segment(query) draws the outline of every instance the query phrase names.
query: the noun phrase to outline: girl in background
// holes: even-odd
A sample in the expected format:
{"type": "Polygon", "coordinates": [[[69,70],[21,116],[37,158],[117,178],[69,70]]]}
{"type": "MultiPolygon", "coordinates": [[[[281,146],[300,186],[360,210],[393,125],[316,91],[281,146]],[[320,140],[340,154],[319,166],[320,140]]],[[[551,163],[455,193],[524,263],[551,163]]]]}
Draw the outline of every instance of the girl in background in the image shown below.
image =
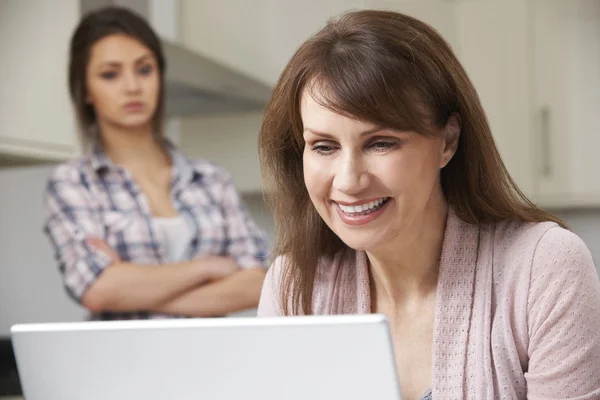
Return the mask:
{"type": "Polygon", "coordinates": [[[89,150],[82,158],[58,166],[50,177],[45,194],[47,215],[45,230],[54,247],[66,289],[71,297],[90,310],[92,319],[132,319],[182,316],[197,317],[219,316],[257,306],[266,266],[267,245],[264,234],[251,219],[228,173],[214,164],[203,160],[191,160],[163,137],[165,99],[164,82],[166,63],[159,39],[145,20],[125,8],[109,7],[92,12],[83,18],[73,35],[70,48],[69,88],[84,143],[89,150]]]}

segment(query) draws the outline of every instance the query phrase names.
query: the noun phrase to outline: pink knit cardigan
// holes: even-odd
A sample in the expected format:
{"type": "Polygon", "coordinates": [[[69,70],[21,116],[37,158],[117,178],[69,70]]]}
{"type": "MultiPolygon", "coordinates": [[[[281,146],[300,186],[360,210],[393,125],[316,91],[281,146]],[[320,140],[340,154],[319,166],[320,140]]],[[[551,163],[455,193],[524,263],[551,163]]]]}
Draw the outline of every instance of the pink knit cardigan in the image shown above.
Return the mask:
{"type": "MultiPolygon", "coordinates": [[[[600,283],[589,250],[579,237],[553,223],[531,224],[508,222],[479,226],[467,224],[449,210],[440,267],[435,318],[432,367],[433,399],[600,399],[600,283]]],[[[348,251],[320,264],[315,283],[313,303],[314,314],[358,314],[371,312],[368,265],[365,252],[348,251]]],[[[269,271],[263,287],[258,316],[282,316],[279,287],[283,258],[279,256],[269,271]]]]}

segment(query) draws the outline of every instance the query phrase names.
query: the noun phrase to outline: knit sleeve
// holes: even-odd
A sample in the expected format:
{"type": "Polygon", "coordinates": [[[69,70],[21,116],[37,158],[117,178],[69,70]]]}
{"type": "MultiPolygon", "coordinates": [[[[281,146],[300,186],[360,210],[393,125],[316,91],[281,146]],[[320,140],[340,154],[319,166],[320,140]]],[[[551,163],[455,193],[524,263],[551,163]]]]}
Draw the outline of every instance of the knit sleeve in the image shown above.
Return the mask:
{"type": "Polygon", "coordinates": [[[539,241],[533,258],[528,305],[528,323],[529,339],[528,354],[529,362],[526,374],[528,399],[600,399],[600,282],[589,250],[577,235],[558,227],[554,227],[548,230],[539,241]]]}

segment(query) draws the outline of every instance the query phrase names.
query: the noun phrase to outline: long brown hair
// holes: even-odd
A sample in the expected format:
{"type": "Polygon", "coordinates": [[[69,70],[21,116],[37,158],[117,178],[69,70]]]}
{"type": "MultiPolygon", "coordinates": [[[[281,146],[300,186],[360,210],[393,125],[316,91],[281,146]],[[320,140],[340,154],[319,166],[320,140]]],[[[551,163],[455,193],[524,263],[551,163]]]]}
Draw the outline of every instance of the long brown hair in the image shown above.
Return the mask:
{"type": "Polygon", "coordinates": [[[107,6],[87,13],[80,21],[71,38],[68,76],[69,90],[76,116],[81,140],[84,147],[88,147],[93,142],[92,129],[96,123],[96,116],[93,106],[86,102],[87,91],[86,84],[86,77],[91,49],[100,39],[115,34],[124,34],[137,40],[149,49],[156,58],[159,70],[160,88],[157,107],[152,119],[152,126],[154,134],[162,138],[164,128],[163,124],[165,104],[164,78],[167,66],[160,39],[144,18],[127,8],[116,6],[107,6]]]}
{"type": "Polygon", "coordinates": [[[432,126],[443,128],[452,114],[459,113],[461,122],[461,131],[458,148],[453,158],[441,172],[441,184],[448,203],[462,220],[474,224],[503,220],[517,220],[531,222],[554,221],[563,226],[562,222],[549,213],[535,206],[519,189],[508,173],[495,145],[487,119],[475,89],[447,42],[433,28],[418,20],[395,12],[364,10],[347,13],[329,23],[299,48],[282,73],[266,108],[259,139],[259,149],[268,201],[276,219],[277,239],[275,254],[286,254],[282,278],[282,303],[285,314],[312,314],[312,295],[318,262],[348,248],[325,224],[310,201],[303,179],[302,157],[304,145],[299,101],[303,91],[307,90],[324,106],[333,111],[389,129],[433,134],[432,126]],[[428,119],[423,114],[423,103],[427,109],[428,119]]]}

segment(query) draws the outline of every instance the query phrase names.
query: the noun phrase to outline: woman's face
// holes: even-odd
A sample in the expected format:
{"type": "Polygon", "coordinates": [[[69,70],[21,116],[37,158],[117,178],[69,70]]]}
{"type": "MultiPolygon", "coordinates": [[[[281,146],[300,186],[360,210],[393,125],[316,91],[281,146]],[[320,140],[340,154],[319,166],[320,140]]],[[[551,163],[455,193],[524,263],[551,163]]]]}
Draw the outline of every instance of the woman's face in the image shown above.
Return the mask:
{"type": "Polygon", "coordinates": [[[138,128],[150,123],[157,107],[160,88],[160,79],[157,61],[155,55],[139,41],[132,37],[122,34],[115,34],[103,38],[96,42],[92,47],[86,73],[86,86],[87,92],[86,101],[93,106],[98,120],[101,125],[110,125],[126,129],[138,128]]]}
{"type": "Polygon", "coordinates": [[[438,204],[442,193],[440,182],[440,170],[448,163],[455,151],[458,140],[458,129],[455,135],[440,135],[434,138],[411,132],[400,132],[384,129],[340,115],[319,105],[306,91],[301,99],[301,113],[304,129],[303,167],[305,184],[315,208],[327,224],[349,247],[359,250],[372,251],[410,233],[419,225],[420,217],[433,204],[438,204]]]}

